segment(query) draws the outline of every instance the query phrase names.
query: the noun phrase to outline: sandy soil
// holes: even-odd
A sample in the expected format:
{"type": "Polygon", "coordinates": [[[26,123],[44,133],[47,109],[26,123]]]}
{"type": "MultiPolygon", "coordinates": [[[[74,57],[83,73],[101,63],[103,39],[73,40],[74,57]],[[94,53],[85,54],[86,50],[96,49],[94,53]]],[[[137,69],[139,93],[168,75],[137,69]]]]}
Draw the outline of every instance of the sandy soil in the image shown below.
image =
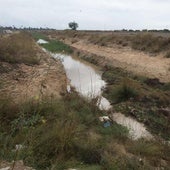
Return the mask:
{"type": "Polygon", "coordinates": [[[67,81],[65,72],[63,67],[60,61],[53,59],[50,55],[43,51],[38,47],[37,48],[38,54],[37,54],[40,58],[40,64],[38,65],[30,66],[23,64],[19,64],[15,65],[15,69],[10,67],[14,67],[7,63],[0,63],[6,68],[10,69],[12,70],[6,73],[2,73],[0,79],[3,84],[0,90],[0,95],[3,95],[12,97],[15,101],[15,102],[28,100],[26,99],[31,98],[39,99],[43,96],[53,96],[60,97],[61,94],[66,91],[66,81],[67,81]]]}
{"type": "Polygon", "coordinates": [[[124,47],[116,45],[112,45],[112,47],[108,47],[95,45],[88,42],[84,40],[81,40],[75,43],[71,43],[71,41],[67,40],[64,42],[79,50],[89,53],[94,54],[100,64],[111,64],[114,66],[122,68],[132,72],[136,74],[145,76],[151,78],[157,78],[161,80],[159,81],[166,82],[170,82],[170,59],[168,58],[162,58],[164,57],[160,55],[158,56],[152,56],[143,52],[138,51],[134,50],[129,47],[124,47]]]}

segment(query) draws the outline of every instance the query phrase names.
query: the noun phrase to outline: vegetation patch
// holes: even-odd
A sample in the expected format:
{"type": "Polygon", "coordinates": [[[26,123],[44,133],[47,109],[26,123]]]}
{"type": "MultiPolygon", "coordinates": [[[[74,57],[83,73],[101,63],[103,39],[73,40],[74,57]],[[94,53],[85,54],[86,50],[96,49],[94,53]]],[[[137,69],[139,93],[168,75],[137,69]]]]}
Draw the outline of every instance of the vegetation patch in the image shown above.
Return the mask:
{"type": "Polygon", "coordinates": [[[56,40],[50,40],[45,34],[36,32],[33,32],[32,34],[33,38],[37,41],[40,39],[42,39],[48,41],[48,43],[42,44],[40,44],[42,47],[53,53],[67,53],[69,54],[73,52],[73,51],[70,46],[67,45],[60,41],[56,40]]]}
{"type": "Polygon", "coordinates": [[[17,63],[23,63],[29,65],[39,64],[39,57],[37,57],[34,40],[32,38],[29,34],[24,32],[20,32],[20,33],[13,34],[9,36],[0,38],[0,61],[2,61],[14,64],[17,63]]]}
{"type": "Polygon", "coordinates": [[[132,74],[121,71],[121,69],[110,67],[106,67],[102,77],[108,82],[108,85],[104,92],[104,96],[109,99],[112,104],[114,109],[123,113],[135,117],[139,121],[144,123],[149,129],[153,133],[161,136],[167,140],[170,140],[170,133],[168,133],[170,129],[170,124],[168,116],[168,113],[164,114],[163,108],[167,108],[170,104],[170,100],[169,96],[170,94],[169,87],[169,83],[161,83],[156,79],[148,79],[141,77],[133,76],[132,74]]]}
{"type": "Polygon", "coordinates": [[[161,52],[165,50],[168,50],[170,46],[170,39],[168,38],[164,38],[160,36],[161,37],[157,36],[153,36],[153,35],[149,33],[144,33],[146,34],[142,33],[144,34],[139,34],[135,36],[132,40],[132,48],[139,50],[140,50],[148,52],[155,53],[161,52]]]}
{"type": "MultiPolygon", "coordinates": [[[[1,146],[0,159],[13,160],[23,159],[25,163],[38,169],[45,169],[54,166],[61,170],[63,167],[70,168],[69,166],[80,166],[84,167],[92,165],[100,164],[102,154],[105,144],[104,139],[101,132],[97,130],[99,127],[104,128],[97,118],[102,115],[102,112],[93,104],[75,93],[64,96],[62,99],[49,98],[45,98],[40,101],[35,100],[31,100],[24,104],[15,105],[8,99],[2,98],[0,108],[0,121],[1,125],[0,134],[0,140],[1,146]],[[21,144],[24,147],[16,155],[14,149],[17,144],[21,144]],[[97,140],[90,135],[92,129],[102,140],[97,140]],[[72,164],[68,163],[71,161],[70,157],[74,160],[72,164]]],[[[114,124],[112,131],[118,127],[114,124]]],[[[127,133],[123,132],[126,137],[127,139],[127,133]]],[[[116,137],[119,138],[118,132],[116,137]]]]}
{"type": "Polygon", "coordinates": [[[68,54],[73,52],[71,48],[72,47],[70,47],[62,42],[61,41],[52,40],[48,41],[48,43],[44,44],[42,44],[40,45],[49,51],[55,53],[68,53],[68,54]]]}
{"type": "Polygon", "coordinates": [[[42,39],[48,41],[49,40],[47,36],[40,32],[32,32],[31,34],[36,41],[39,41],[37,40],[42,39]]]}

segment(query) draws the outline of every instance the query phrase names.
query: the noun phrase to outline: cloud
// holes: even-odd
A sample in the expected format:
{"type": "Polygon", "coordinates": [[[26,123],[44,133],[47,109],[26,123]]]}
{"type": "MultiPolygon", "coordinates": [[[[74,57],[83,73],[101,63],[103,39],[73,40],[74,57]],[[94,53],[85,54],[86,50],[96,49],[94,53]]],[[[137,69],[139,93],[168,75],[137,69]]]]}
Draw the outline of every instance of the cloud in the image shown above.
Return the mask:
{"type": "Polygon", "coordinates": [[[132,0],[88,0],[84,1],[76,0],[16,0],[0,0],[0,16],[3,16],[0,21],[0,25],[8,25],[40,27],[52,27],[58,29],[66,29],[69,22],[74,20],[79,23],[80,29],[139,29],[145,29],[143,28],[152,29],[157,29],[170,28],[169,20],[168,16],[170,15],[169,6],[170,8],[170,0],[144,0],[140,1],[132,0]]]}

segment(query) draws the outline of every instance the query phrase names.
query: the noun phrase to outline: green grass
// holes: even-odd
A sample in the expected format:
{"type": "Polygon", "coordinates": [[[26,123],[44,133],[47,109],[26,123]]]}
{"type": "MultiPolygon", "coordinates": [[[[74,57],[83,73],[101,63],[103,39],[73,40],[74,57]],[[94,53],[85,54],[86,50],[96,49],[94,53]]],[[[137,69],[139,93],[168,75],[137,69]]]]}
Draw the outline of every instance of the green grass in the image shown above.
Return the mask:
{"type": "Polygon", "coordinates": [[[139,156],[145,156],[150,157],[154,156],[159,158],[159,156],[160,158],[162,153],[163,147],[160,146],[160,144],[154,141],[146,141],[141,139],[137,141],[130,146],[128,146],[128,150],[129,149],[131,153],[134,153],[139,156]]]}
{"type": "MultiPolygon", "coordinates": [[[[78,95],[73,93],[74,94],[67,95],[62,99],[51,99],[45,98],[41,101],[31,100],[24,104],[18,105],[15,110],[11,104],[11,107],[8,100],[3,99],[0,103],[4,103],[1,108],[1,115],[3,119],[0,119],[1,127],[1,133],[2,137],[0,142],[3,149],[0,151],[0,159],[14,159],[15,154],[10,151],[14,148],[16,144],[21,144],[27,147],[17,155],[17,159],[23,159],[25,163],[38,169],[45,169],[54,165],[58,162],[63,163],[59,166],[69,168],[70,164],[69,165],[70,158],[74,158],[72,166],[74,167],[78,164],[75,162],[83,162],[84,167],[89,166],[92,164],[100,164],[102,151],[105,146],[104,136],[101,131],[96,130],[105,127],[98,121],[98,117],[102,115],[102,113],[95,105],[78,95]],[[97,136],[103,136],[101,140],[94,139],[89,133],[92,129],[97,136]]],[[[112,131],[118,128],[121,134],[121,126],[114,124],[112,131]]],[[[119,139],[119,133],[116,132],[116,138],[119,139]]],[[[126,136],[127,138],[127,133],[122,132],[126,136]]],[[[112,138],[113,136],[108,137],[106,138],[112,138]]]]}
{"type": "Polygon", "coordinates": [[[49,51],[55,53],[69,53],[67,54],[72,53],[72,49],[67,45],[59,41],[54,40],[50,40],[49,43],[43,44],[40,45],[49,51]]]}
{"type": "Polygon", "coordinates": [[[42,33],[38,32],[32,32],[31,34],[36,41],[40,40],[38,39],[43,39],[47,41],[49,40],[47,36],[42,33]]]}
{"type": "MultiPolygon", "coordinates": [[[[11,101],[6,99],[1,101],[2,105],[0,109],[3,114],[1,118],[3,118],[4,113],[6,119],[0,119],[1,126],[0,131],[0,145],[1,149],[0,154],[0,159],[10,161],[14,159],[19,160],[24,160],[25,164],[41,170],[54,167],[53,169],[61,170],[69,168],[88,169],[100,170],[101,169],[136,169],[138,167],[146,169],[147,163],[140,165],[139,161],[135,157],[129,158],[126,154],[122,156],[121,148],[117,147],[120,145],[126,145],[129,151],[137,155],[140,151],[140,145],[134,142],[134,150],[129,143],[133,142],[128,138],[128,130],[120,125],[113,122],[111,126],[107,128],[103,128],[103,123],[99,122],[98,117],[102,115],[102,113],[94,104],[75,93],[72,93],[64,96],[61,99],[49,98],[44,97],[41,101],[31,100],[14,107],[11,101]],[[22,150],[16,154],[12,151],[15,147],[16,144],[21,144],[26,147],[22,150]]],[[[151,148],[143,152],[141,156],[146,156],[150,160],[161,158],[168,158],[168,154],[164,149],[162,150],[162,146],[152,147],[145,142],[148,147],[151,148]],[[155,154],[155,152],[160,150],[164,153],[165,154],[155,154]],[[153,153],[149,153],[149,151],[153,151],[153,153]]],[[[152,160],[149,165],[150,166],[154,165],[153,164],[152,160]]]]}
{"type": "Polygon", "coordinates": [[[40,44],[42,47],[53,53],[65,53],[69,54],[73,52],[73,51],[70,46],[67,45],[60,41],[56,40],[50,40],[45,34],[36,32],[33,32],[32,34],[33,38],[37,41],[37,40],[42,39],[48,41],[48,43],[44,44],[40,44]]]}
{"type": "Polygon", "coordinates": [[[97,131],[103,136],[104,136],[106,141],[106,139],[110,139],[110,137],[114,138],[118,138],[116,139],[120,141],[125,141],[127,138],[128,134],[128,130],[127,128],[117,124],[114,122],[113,122],[112,126],[108,127],[109,128],[98,127],[97,131]]]}

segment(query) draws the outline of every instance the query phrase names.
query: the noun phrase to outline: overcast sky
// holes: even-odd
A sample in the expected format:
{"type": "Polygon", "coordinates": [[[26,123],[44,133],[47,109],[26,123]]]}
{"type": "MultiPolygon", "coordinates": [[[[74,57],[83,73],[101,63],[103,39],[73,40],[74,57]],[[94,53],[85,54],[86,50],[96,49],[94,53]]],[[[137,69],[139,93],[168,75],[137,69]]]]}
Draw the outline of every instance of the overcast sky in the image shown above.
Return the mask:
{"type": "Polygon", "coordinates": [[[98,29],[102,30],[125,29],[165,29],[163,28],[170,29],[170,0],[0,0],[0,25],[5,26],[14,25],[18,27],[22,26],[41,27],[49,27],[59,29],[64,29],[68,28],[68,22],[72,21],[76,21],[79,25],[79,29],[98,29]]]}

